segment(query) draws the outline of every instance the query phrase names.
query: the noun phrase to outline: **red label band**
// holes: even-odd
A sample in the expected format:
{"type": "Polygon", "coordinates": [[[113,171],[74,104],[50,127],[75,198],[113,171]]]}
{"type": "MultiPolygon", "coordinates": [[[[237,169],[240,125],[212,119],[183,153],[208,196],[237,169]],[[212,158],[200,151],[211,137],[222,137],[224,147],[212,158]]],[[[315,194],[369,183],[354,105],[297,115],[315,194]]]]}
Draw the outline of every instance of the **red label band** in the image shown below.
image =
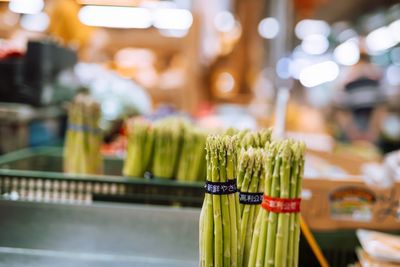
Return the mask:
{"type": "Polygon", "coordinates": [[[298,213],[300,212],[300,208],[301,198],[279,198],[269,197],[264,195],[262,204],[261,204],[264,209],[270,212],[279,213],[298,213]]]}

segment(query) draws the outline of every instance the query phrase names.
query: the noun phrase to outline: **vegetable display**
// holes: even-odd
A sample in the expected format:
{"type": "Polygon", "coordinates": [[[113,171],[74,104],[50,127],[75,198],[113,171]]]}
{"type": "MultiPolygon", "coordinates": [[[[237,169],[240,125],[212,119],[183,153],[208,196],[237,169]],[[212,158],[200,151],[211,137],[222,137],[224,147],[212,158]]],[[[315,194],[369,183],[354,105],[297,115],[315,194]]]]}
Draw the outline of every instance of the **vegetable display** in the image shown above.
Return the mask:
{"type": "Polygon", "coordinates": [[[160,178],[170,179],[174,177],[176,171],[181,150],[181,147],[183,139],[183,135],[185,124],[184,120],[178,118],[173,117],[169,118],[163,119],[154,123],[154,148],[153,161],[151,171],[154,176],[160,178]]]}
{"type": "Polygon", "coordinates": [[[143,177],[145,173],[149,168],[152,154],[154,138],[154,130],[150,122],[142,118],[134,118],[127,120],[126,124],[128,137],[127,138],[128,141],[127,146],[127,155],[124,162],[123,175],[127,176],[138,177],[143,177]]]}
{"type": "Polygon", "coordinates": [[[207,173],[206,193],[200,217],[200,266],[238,266],[241,261],[240,232],[239,230],[240,226],[240,210],[238,196],[236,192],[235,180],[236,174],[236,156],[237,138],[234,136],[210,135],[207,139],[206,145],[207,173]]]}
{"type": "Polygon", "coordinates": [[[300,223],[300,199],[304,160],[305,147],[303,143],[291,140],[271,141],[271,130],[265,130],[261,132],[231,133],[219,136],[208,136],[207,141],[207,181],[205,186],[206,192],[199,223],[200,234],[199,238],[200,248],[200,266],[227,266],[250,267],[260,266],[277,267],[297,267],[299,255],[300,223]],[[232,186],[235,180],[231,177],[237,177],[237,188],[233,191],[223,191],[232,186]]]}
{"type": "Polygon", "coordinates": [[[250,257],[248,266],[258,266],[279,267],[283,266],[290,267],[298,267],[299,246],[300,230],[299,199],[301,192],[301,184],[304,165],[304,155],[305,147],[302,143],[286,140],[279,142],[274,142],[267,144],[266,151],[265,171],[266,175],[264,194],[264,199],[262,205],[263,209],[259,212],[256,222],[250,252],[250,257]]]}
{"type": "Polygon", "coordinates": [[[124,163],[123,174],[129,177],[144,177],[145,172],[149,172],[156,177],[170,179],[175,178],[181,181],[204,181],[206,174],[205,144],[208,132],[197,127],[182,117],[174,116],[170,116],[153,122],[141,117],[133,118],[126,121],[127,131],[127,152],[124,163]]]}
{"type": "Polygon", "coordinates": [[[68,112],[68,127],[64,149],[64,171],[68,173],[85,174],[101,174],[102,170],[102,159],[100,151],[102,142],[102,135],[99,126],[99,122],[101,114],[99,104],[92,99],[89,95],[81,94],[75,98],[74,102],[69,105],[68,112]]]}
{"type": "Polygon", "coordinates": [[[180,156],[179,160],[178,169],[176,175],[177,180],[185,180],[190,181],[205,180],[206,172],[205,147],[207,135],[206,131],[196,127],[192,126],[187,126],[184,131],[183,138],[182,147],[180,156]]]}

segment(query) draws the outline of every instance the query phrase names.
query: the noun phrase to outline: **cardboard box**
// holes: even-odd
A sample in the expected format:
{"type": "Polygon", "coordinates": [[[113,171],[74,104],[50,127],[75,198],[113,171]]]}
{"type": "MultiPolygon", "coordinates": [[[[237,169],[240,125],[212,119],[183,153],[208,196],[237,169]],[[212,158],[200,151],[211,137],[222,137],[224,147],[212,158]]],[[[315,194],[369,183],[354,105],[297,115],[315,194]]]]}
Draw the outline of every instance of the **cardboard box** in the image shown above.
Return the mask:
{"type": "Polygon", "coordinates": [[[301,211],[303,218],[312,230],[330,231],[331,230],[364,228],[389,231],[400,229],[400,183],[396,183],[392,188],[386,189],[382,189],[372,186],[366,185],[360,176],[350,176],[340,179],[325,178],[311,179],[303,179],[303,189],[301,211]]]}

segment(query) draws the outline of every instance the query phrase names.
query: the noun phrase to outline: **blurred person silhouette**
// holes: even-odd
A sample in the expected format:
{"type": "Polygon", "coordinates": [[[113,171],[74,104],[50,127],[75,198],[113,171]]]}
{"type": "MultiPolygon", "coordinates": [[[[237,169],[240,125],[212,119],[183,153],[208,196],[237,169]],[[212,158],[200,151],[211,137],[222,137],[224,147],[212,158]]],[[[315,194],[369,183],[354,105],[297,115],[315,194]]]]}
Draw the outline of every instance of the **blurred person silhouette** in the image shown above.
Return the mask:
{"type": "Polygon", "coordinates": [[[335,132],[337,139],[344,142],[365,141],[379,145],[379,140],[383,121],[386,113],[385,98],[381,88],[381,82],[382,75],[380,69],[371,63],[368,55],[364,46],[364,41],[360,39],[360,57],[359,62],[352,66],[351,65],[345,74],[339,89],[335,95],[333,116],[335,132]]]}

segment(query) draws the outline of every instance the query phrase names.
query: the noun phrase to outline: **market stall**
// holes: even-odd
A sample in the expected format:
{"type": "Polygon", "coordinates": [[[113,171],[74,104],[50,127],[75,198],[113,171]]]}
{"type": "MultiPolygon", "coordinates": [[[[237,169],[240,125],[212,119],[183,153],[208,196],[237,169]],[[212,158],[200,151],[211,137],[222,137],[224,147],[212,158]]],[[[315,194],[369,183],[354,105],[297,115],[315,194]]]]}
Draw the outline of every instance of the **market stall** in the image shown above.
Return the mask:
{"type": "Polygon", "coordinates": [[[372,2],[354,1],[230,1],[30,0],[0,0],[0,230],[0,266],[71,266],[230,266],[234,267],[361,266],[390,266],[399,264],[400,202],[400,109],[398,100],[400,95],[400,5],[395,1],[372,2]]]}

